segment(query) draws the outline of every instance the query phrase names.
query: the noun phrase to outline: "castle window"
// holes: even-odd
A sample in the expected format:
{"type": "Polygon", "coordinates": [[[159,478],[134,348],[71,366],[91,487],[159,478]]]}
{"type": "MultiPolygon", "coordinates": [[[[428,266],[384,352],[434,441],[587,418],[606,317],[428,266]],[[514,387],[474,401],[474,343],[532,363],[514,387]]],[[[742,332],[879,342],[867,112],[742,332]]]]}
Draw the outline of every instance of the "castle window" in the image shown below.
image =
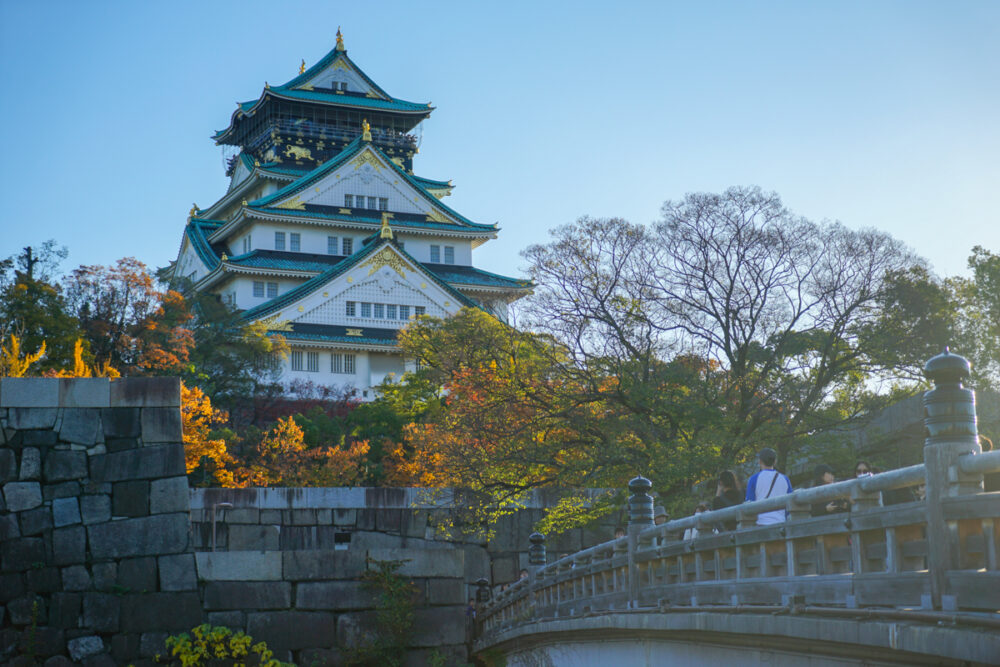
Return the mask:
{"type": "Polygon", "coordinates": [[[343,359],[344,355],[337,353],[331,353],[331,365],[330,369],[331,373],[339,374],[343,373],[343,359]]]}
{"type": "Polygon", "coordinates": [[[373,210],[377,209],[378,206],[376,197],[368,197],[367,200],[368,205],[367,208],[373,210]]]}
{"type": "Polygon", "coordinates": [[[386,319],[396,319],[397,306],[389,304],[390,305],[386,305],[386,319]]]}
{"type": "Polygon", "coordinates": [[[354,374],[356,371],[356,355],[352,354],[344,354],[344,370],[345,374],[354,374]]]}
{"type": "Polygon", "coordinates": [[[455,250],[453,246],[444,246],[444,264],[455,264],[455,250]]]}
{"type": "Polygon", "coordinates": [[[344,194],[344,203],[345,207],[350,208],[354,207],[353,195],[349,194],[344,194]]]}
{"type": "Polygon", "coordinates": [[[371,318],[371,309],[372,303],[362,302],[361,305],[361,317],[366,318],[371,318]]]}
{"type": "Polygon", "coordinates": [[[374,318],[381,319],[385,318],[385,305],[377,302],[374,306],[374,318]]]}
{"type": "Polygon", "coordinates": [[[339,250],[339,242],[338,237],[334,236],[328,236],[328,249],[327,247],[328,254],[337,255],[339,250]]]}
{"type": "Polygon", "coordinates": [[[427,309],[423,306],[415,306],[414,309],[416,318],[425,315],[427,309]]]}
{"type": "Polygon", "coordinates": [[[275,236],[274,247],[275,250],[285,250],[285,232],[275,232],[275,236]]]}
{"type": "Polygon", "coordinates": [[[307,365],[306,370],[310,372],[319,372],[319,352],[308,352],[306,355],[306,359],[307,365]]]}
{"type": "Polygon", "coordinates": [[[378,198],[378,210],[383,211],[388,211],[388,198],[378,198]]]}
{"type": "Polygon", "coordinates": [[[339,82],[339,90],[343,91],[347,91],[348,90],[347,83],[345,82],[339,82]]]}
{"type": "Polygon", "coordinates": [[[440,263],[440,245],[430,245],[430,263],[440,263]]]}
{"type": "Polygon", "coordinates": [[[278,284],[275,282],[267,282],[267,294],[268,298],[275,298],[278,294],[278,284]]]}
{"type": "Polygon", "coordinates": [[[343,254],[346,255],[351,255],[353,252],[353,238],[345,238],[342,240],[343,254]]]}
{"type": "Polygon", "coordinates": [[[290,357],[291,355],[291,370],[295,371],[299,371],[303,370],[303,355],[302,351],[292,351],[290,357]]]}
{"type": "Polygon", "coordinates": [[[352,301],[347,301],[345,305],[345,312],[346,316],[351,317],[356,317],[356,302],[352,301]]]}
{"type": "Polygon", "coordinates": [[[253,296],[259,298],[263,298],[265,293],[264,290],[264,283],[260,281],[253,281],[253,296]]]}
{"type": "Polygon", "coordinates": [[[301,247],[301,235],[298,233],[290,233],[290,250],[294,252],[300,251],[301,247]]]}
{"type": "Polygon", "coordinates": [[[401,320],[405,320],[409,319],[410,315],[410,306],[406,305],[401,305],[398,307],[399,319],[401,320]]]}

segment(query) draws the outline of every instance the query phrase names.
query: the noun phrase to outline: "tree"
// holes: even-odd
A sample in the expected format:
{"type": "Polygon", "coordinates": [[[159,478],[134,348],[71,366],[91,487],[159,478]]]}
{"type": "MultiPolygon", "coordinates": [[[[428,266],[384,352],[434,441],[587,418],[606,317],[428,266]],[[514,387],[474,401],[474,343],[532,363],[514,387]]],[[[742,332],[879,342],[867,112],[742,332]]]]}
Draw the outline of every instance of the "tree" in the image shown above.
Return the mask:
{"type": "Polygon", "coordinates": [[[81,266],[74,270],[64,283],[69,306],[79,320],[93,355],[98,363],[110,364],[126,374],[178,374],[186,368],[194,340],[188,325],[191,316],[180,293],[174,291],[160,292],[145,265],[134,258],[122,258],[113,266],[81,266]]]}
{"type": "Polygon", "coordinates": [[[181,382],[181,409],[186,470],[189,476],[200,469],[202,485],[213,484],[224,487],[236,486],[233,470],[237,464],[236,459],[229,453],[226,441],[214,434],[213,430],[223,425],[228,417],[225,413],[214,408],[209,398],[197,387],[188,387],[181,382]]]}
{"type": "Polygon", "coordinates": [[[44,340],[39,349],[32,353],[22,349],[20,340],[17,336],[12,334],[7,341],[0,342],[0,377],[24,377],[32,365],[38,362],[45,355],[46,347],[44,340]]]}
{"type": "MultiPolygon", "coordinates": [[[[38,349],[45,343],[46,353],[39,363],[40,372],[60,369],[72,363],[75,344],[82,334],[77,321],[68,311],[60,290],[55,285],[28,277],[26,273],[19,273],[15,281],[0,290],[0,335],[6,338],[15,334],[25,349],[38,349]]],[[[83,355],[88,356],[86,348],[83,355]]]]}

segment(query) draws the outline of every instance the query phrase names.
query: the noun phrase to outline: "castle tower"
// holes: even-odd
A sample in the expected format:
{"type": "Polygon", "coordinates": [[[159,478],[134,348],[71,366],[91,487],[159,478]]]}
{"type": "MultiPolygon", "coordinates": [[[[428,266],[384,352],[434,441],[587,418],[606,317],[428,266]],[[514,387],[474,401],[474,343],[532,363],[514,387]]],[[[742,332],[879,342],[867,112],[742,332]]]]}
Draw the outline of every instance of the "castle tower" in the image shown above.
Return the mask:
{"type": "Polygon", "coordinates": [[[374,398],[372,388],[388,377],[399,378],[409,365],[396,346],[397,331],[418,315],[449,316],[463,307],[479,307],[505,321],[508,304],[530,292],[531,283],[473,268],[471,251],[497,235],[497,225],[472,222],[440,201],[452,191],[452,182],[419,177],[412,170],[417,147],[413,131],[434,108],[391,97],[348,58],[339,29],[335,48],[312,67],[301,67],[298,75],[282,86],[265,86],[258,99],[239,104],[227,128],[214,134],[215,142],[240,149],[229,163],[230,188],[218,201],[205,209],[192,208],[173,273],[175,279],[187,279],[196,291],[215,293],[247,321],[262,321],[287,339],[292,351],[282,370],[282,382],[300,379],[356,391],[359,398],[374,398]]]}

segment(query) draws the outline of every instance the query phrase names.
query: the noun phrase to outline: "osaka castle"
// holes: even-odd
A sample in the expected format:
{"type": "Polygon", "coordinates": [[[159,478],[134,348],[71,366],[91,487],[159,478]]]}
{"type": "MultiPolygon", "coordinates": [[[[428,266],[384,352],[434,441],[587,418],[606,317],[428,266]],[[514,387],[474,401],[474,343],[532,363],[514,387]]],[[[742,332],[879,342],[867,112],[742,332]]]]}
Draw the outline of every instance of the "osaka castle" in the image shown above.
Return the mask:
{"type": "Polygon", "coordinates": [[[227,126],[212,137],[219,144],[232,147],[227,171],[228,191],[209,208],[192,207],[172,276],[189,282],[193,290],[215,294],[248,322],[264,322],[269,332],[286,337],[291,353],[281,364],[281,382],[304,380],[341,389],[363,400],[374,397],[373,387],[413,369],[415,361],[403,358],[397,344],[397,332],[418,316],[447,317],[463,307],[480,308],[506,321],[508,305],[531,291],[531,283],[474,268],[472,251],[498,234],[498,226],[472,221],[443,203],[454,187],[451,182],[416,175],[413,161],[418,148],[414,129],[433,112],[432,106],[391,97],[349,58],[339,29],[335,48],[311,67],[301,66],[298,75],[282,85],[265,85],[258,99],[238,104],[227,126]]]}

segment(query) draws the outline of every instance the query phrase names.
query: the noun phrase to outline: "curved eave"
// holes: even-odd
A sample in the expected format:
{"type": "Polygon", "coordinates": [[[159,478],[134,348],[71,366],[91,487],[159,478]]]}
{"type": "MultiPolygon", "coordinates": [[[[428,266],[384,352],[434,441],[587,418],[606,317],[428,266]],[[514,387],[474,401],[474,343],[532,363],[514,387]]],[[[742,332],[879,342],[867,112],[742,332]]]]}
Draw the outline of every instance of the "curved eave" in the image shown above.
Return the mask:
{"type": "Polygon", "coordinates": [[[285,185],[295,181],[297,177],[293,175],[270,171],[262,167],[254,167],[250,175],[238,184],[234,189],[229,191],[215,203],[206,209],[199,210],[199,214],[212,218],[235,201],[240,201],[247,192],[252,189],[263,180],[270,179],[277,181],[283,181],[285,185]]]}
{"type": "Polygon", "coordinates": [[[516,298],[521,298],[533,293],[533,287],[516,287],[494,286],[471,284],[455,282],[449,282],[449,285],[463,292],[479,292],[493,294],[513,294],[520,295],[516,298]]]}
{"type": "Polygon", "coordinates": [[[218,144],[226,142],[235,130],[239,119],[244,116],[252,116],[258,112],[269,98],[295,102],[317,103],[321,105],[387,112],[406,115],[427,117],[436,108],[426,104],[416,103],[394,98],[387,100],[377,98],[319,93],[315,91],[274,88],[265,88],[257,100],[240,103],[232,114],[229,126],[222,130],[218,130],[211,138],[218,144]]]}
{"type": "Polygon", "coordinates": [[[346,49],[339,50],[335,47],[310,67],[289,81],[278,87],[283,89],[294,88],[307,84],[312,78],[320,74],[339,59],[343,60],[367,83],[372,87],[377,94],[386,99],[392,99],[392,97],[364,72],[348,55],[346,49]]]}
{"type": "Polygon", "coordinates": [[[323,349],[337,349],[361,351],[396,352],[401,350],[397,341],[387,342],[379,342],[359,340],[354,340],[350,337],[338,337],[331,339],[321,339],[304,337],[299,334],[277,330],[268,330],[268,335],[280,335],[290,342],[294,343],[299,347],[311,347],[323,349]]]}

